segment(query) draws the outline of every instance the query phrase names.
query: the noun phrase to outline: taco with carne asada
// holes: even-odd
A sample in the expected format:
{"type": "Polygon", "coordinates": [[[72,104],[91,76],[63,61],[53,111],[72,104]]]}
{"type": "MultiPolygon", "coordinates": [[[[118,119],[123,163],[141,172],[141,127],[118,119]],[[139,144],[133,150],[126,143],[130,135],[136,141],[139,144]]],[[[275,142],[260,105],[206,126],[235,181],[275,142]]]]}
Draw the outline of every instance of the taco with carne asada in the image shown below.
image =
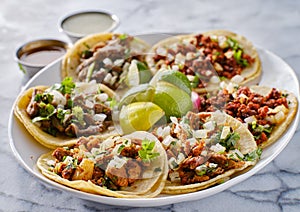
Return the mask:
{"type": "Polygon", "coordinates": [[[149,81],[152,75],[145,62],[145,54],[150,49],[149,45],[142,40],[126,34],[121,34],[106,33],[102,34],[94,34],[86,37],[80,40],[68,51],[63,60],[61,69],[62,77],[71,76],[76,81],[86,82],[87,81],[94,80],[107,86],[113,90],[119,89],[123,89],[129,86],[134,86],[149,81]]]}
{"type": "Polygon", "coordinates": [[[159,138],[166,152],[168,159],[168,166],[169,168],[167,181],[162,193],[174,194],[187,193],[204,189],[228,179],[235,173],[239,172],[255,164],[260,157],[261,151],[257,146],[251,134],[243,124],[225,113],[219,111],[211,113],[196,113],[190,112],[185,116],[179,119],[172,117],[169,125],[157,128],[153,133],[159,138]]]}
{"type": "Polygon", "coordinates": [[[217,89],[220,81],[233,81],[239,84],[254,84],[259,82],[261,74],[261,63],[257,52],[252,43],[242,36],[225,30],[214,30],[199,34],[179,35],[168,38],[159,42],[152,47],[146,59],[147,62],[153,73],[156,73],[159,69],[168,67],[186,74],[193,88],[196,92],[200,93],[217,89]]]}
{"type": "Polygon", "coordinates": [[[75,144],[78,137],[82,136],[97,135],[106,137],[116,133],[112,119],[112,107],[115,103],[115,96],[114,92],[104,85],[95,83],[95,81],[87,83],[74,83],[71,78],[66,78],[60,83],[55,84],[52,86],[37,86],[30,88],[22,93],[17,99],[14,108],[14,113],[33,137],[44,146],[52,149],[61,146],[69,146],[75,144]]]}
{"type": "Polygon", "coordinates": [[[296,96],[292,93],[287,91],[274,88],[270,88],[265,86],[252,86],[248,87],[244,86],[237,86],[231,83],[227,84],[222,82],[221,87],[224,88],[216,93],[206,94],[200,95],[200,102],[198,110],[201,111],[210,111],[221,110],[242,122],[249,130],[253,135],[258,146],[264,148],[275,142],[283,134],[294,119],[298,106],[298,102],[296,96]]]}
{"type": "Polygon", "coordinates": [[[113,197],[126,198],[155,197],[160,193],[164,186],[167,175],[167,159],[163,147],[156,137],[149,132],[138,131],[125,136],[113,136],[104,140],[98,137],[92,136],[87,138],[81,137],[75,145],[69,148],[64,148],[60,147],[49,153],[43,155],[38,159],[37,164],[43,175],[59,183],[78,190],[91,193],[113,197]]]}

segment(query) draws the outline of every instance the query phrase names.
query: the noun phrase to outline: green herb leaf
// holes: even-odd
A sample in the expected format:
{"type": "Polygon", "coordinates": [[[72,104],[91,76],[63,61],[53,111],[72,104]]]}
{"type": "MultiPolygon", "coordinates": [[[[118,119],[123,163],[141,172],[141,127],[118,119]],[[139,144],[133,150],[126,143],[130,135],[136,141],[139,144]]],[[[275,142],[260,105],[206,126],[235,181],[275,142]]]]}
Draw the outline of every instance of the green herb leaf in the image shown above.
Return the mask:
{"type": "Polygon", "coordinates": [[[26,71],[22,65],[23,64],[18,63],[19,68],[25,75],[26,73],[26,71]]]}
{"type": "Polygon", "coordinates": [[[262,149],[260,148],[258,148],[258,149],[245,155],[244,158],[245,161],[254,161],[260,159],[262,153],[262,149]]]}
{"type": "Polygon", "coordinates": [[[124,40],[128,37],[127,34],[121,34],[120,36],[119,34],[119,39],[122,40],[124,40]]]}
{"type": "Polygon", "coordinates": [[[120,153],[125,147],[125,145],[123,144],[121,145],[120,146],[118,149],[117,153],[120,153]]]}
{"type": "Polygon", "coordinates": [[[78,106],[76,106],[72,108],[72,112],[77,119],[79,123],[79,124],[84,125],[85,125],[84,118],[84,113],[82,108],[78,106]]]}
{"type": "Polygon", "coordinates": [[[59,87],[56,90],[60,91],[62,94],[71,94],[73,90],[75,87],[75,83],[73,81],[72,77],[66,77],[61,83],[59,87]]]}
{"type": "Polygon", "coordinates": [[[143,139],[145,140],[142,140],[142,149],[138,151],[138,153],[139,157],[143,160],[148,161],[157,157],[160,155],[158,152],[153,152],[153,150],[155,146],[155,141],[151,141],[147,139],[143,139]]]}

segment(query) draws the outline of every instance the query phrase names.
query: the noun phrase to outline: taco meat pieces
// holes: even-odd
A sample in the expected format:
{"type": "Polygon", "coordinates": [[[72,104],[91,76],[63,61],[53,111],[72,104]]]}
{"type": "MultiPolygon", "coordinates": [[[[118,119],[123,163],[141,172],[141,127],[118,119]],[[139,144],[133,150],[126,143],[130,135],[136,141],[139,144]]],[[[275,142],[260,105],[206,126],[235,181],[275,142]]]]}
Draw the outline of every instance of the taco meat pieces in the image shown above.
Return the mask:
{"type": "Polygon", "coordinates": [[[283,91],[277,89],[260,86],[244,87],[237,87],[230,83],[228,84],[223,84],[223,89],[216,93],[206,94],[200,95],[200,102],[199,111],[212,111],[221,110],[223,111],[245,124],[253,135],[258,145],[262,147],[266,147],[278,139],[292,121],[297,111],[297,101],[295,96],[291,92],[283,91]]]}
{"type": "MultiPolygon", "coordinates": [[[[90,36],[79,41],[69,51],[64,58],[62,68],[62,76],[72,76],[76,81],[87,82],[92,80],[96,80],[96,82],[104,84],[113,90],[120,89],[131,83],[127,76],[130,71],[137,69],[138,72],[142,72],[148,69],[146,63],[144,63],[145,59],[145,54],[148,48],[148,45],[142,41],[132,36],[125,34],[101,34],[90,36]]],[[[142,82],[144,79],[140,79],[142,82]]]]}
{"type": "Polygon", "coordinates": [[[73,188],[81,190],[82,185],[85,190],[89,188],[89,192],[96,193],[103,195],[118,197],[140,197],[155,196],[162,190],[166,176],[166,156],[160,143],[156,137],[146,132],[134,132],[136,133],[122,137],[118,136],[108,138],[104,140],[98,137],[80,138],[74,146],[69,148],[65,147],[59,147],[52,152],[41,156],[38,162],[38,166],[44,175],[55,181],[57,181],[73,188]]]}
{"type": "Polygon", "coordinates": [[[162,41],[156,44],[151,50],[152,54],[147,55],[147,61],[153,72],[157,72],[159,69],[168,67],[186,74],[194,90],[201,93],[207,90],[209,91],[215,89],[221,80],[232,80],[242,84],[250,83],[257,83],[261,73],[260,60],[256,51],[252,44],[243,37],[239,35],[223,30],[217,30],[200,34],[184,35],[175,36],[162,41]]]}
{"type": "Polygon", "coordinates": [[[172,117],[171,119],[172,123],[167,126],[157,128],[153,133],[158,137],[165,149],[168,159],[169,170],[168,177],[168,181],[163,192],[172,194],[179,193],[187,193],[193,191],[199,190],[217,183],[222,179],[229,177],[235,172],[240,171],[251,165],[254,165],[260,157],[261,151],[257,147],[255,142],[251,134],[241,123],[229,116],[221,112],[209,113],[201,113],[197,114],[190,112],[180,119],[172,117]]]}
{"type": "Polygon", "coordinates": [[[31,88],[23,93],[19,98],[16,105],[15,110],[16,115],[24,125],[29,132],[42,144],[50,148],[55,148],[58,146],[67,146],[75,143],[74,138],[82,136],[97,135],[95,134],[105,135],[113,132],[114,128],[111,108],[114,103],[114,93],[104,85],[98,84],[94,82],[86,83],[74,83],[71,78],[65,78],[60,84],[56,84],[50,87],[44,86],[39,86],[31,88]]]}

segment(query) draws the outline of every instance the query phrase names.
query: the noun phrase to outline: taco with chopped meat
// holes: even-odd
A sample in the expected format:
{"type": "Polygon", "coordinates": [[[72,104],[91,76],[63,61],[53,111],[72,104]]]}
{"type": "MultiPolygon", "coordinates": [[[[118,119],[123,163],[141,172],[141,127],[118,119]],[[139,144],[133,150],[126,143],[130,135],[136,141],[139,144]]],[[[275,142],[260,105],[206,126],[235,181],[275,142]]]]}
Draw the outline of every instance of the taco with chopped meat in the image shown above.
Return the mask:
{"type": "Polygon", "coordinates": [[[76,42],[72,48],[67,52],[62,62],[61,73],[63,78],[67,76],[73,77],[74,81],[87,82],[91,80],[95,80],[99,83],[101,83],[116,91],[117,89],[122,90],[122,89],[144,83],[149,81],[152,75],[145,61],[145,55],[149,49],[149,45],[140,39],[126,34],[121,34],[105,33],[103,34],[94,34],[86,37],[76,42]]]}
{"type": "Polygon", "coordinates": [[[174,117],[170,117],[172,122],[168,125],[159,127],[153,132],[160,140],[167,154],[169,171],[167,181],[162,193],[175,194],[187,193],[204,189],[228,179],[234,174],[246,169],[248,167],[255,165],[261,154],[261,150],[257,148],[257,146],[252,135],[243,124],[225,113],[219,112],[208,113],[204,112],[200,113],[196,113],[190,112],[185,116],[179,119],[174,117]]]}
{"type": "Polygon", "coordinates": [[[78,137],[82,136],[99,135],[106,137],[116,133],[112,119],[112,108],[116,101],[115,93],[106,86],[102,84],[98,84],[94,81],[87,83],[74,83],[71,78],[67,77],[63,81],[52,86],[37,86],[30,88],[22,93],[17,99],[14,108],[14,113],[33,137],[44,146],[53,149],[57,147],[74,145],[78,137]]]}
{"type": "Polygon", "coordinates": [[[200,93],[217,89],[220,81],[233,81],[239,84],[255,84],[259,82],[261,74],[261,64],[260,59],[256,50],[252,43],[243,36],[224,30],[214,30],[199,34],[179,35],[168,38],[159,42],[152,47],[146,59],[147,62],[153,73],[155,73],[162,68],[170,68],[173,70],[177,70],[187,75],[193,88],[196,92],[200,93]]]}
{"type": "Polygon", "coordinates": [[[167,159],[163,147],[156,137],[149,132],[138,131],[125,136],[113,136],[104,140],[95,136],[91,136],[87,138],[81,137],[75,145],[69,148],[64,148],[60,147],[49,153],[42,155],[37,162],[37,166],[46,177],[59,183],[81,191],[107,196],[123,198],[130,198],[153,197],[158,195],[163,188],[167,175],[167,159]]]}
{"type": "Polygon", "coordinates": [[[262,86],[252,86],[248,87],[244,86],[237,86],[231,83],[228,84],[224,83],[220,85],[223,89],[216,93],[200,94],[200,104],[198,110],[201,111],[212,111],[221,110],[242,122],[246,126],[253,135],[257,143],[261,148],[265,148],[275,142],[287,129],[294,119],[298,108],[298,101],[296,97],[293,93],[283,90],[262,86]]]}

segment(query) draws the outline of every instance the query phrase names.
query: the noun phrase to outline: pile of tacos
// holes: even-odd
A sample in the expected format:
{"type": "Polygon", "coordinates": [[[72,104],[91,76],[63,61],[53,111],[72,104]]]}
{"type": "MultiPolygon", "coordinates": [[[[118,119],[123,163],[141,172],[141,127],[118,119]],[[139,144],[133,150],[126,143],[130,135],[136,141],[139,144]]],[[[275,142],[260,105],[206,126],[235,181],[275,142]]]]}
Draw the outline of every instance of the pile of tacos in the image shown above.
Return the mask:
{"type": "MultiPolygon", "coordinates": [[[[197,191],[222,183],[254,166],[259,160],[263,150],[278,140],[293,121],[297,111],[298,101],[294,94],[288,91],[262,86],[259,82],[263,71],[258,53],[252,43],[242,36],[225,30],[215,30],[198,34],[178,35],[160,41],[151,47],[144,41],[131,35],[110,33],[90,35],[78,41],[64,56],[61,66],[61,82],[48,86],[42,85],[30,88],[22,93],[17,99],[14,108],[15,115],[37,142],[48,148],[49,152],[42,155],[37,161],[37,165],[42,174],[56,182],[81,191],[112,197],[127,198],[137,198],[154,197],[160,194],[179,194],[197,191]],[[181,88],[183,95],[190,97],[189,110],[178,114],[168,113],[168,118],[162,116],[167,113],[157,105],[157,97],[152,97],[159,91],[163,91],[166,99],[171,98],[166,93],[181,88]],[[146,105],[147,121],[140,106],[138,112],[127,106],[128,115],[121,111],[124,117],[136,120],[140,123],[147,122],[147,129],[140,125],[135,131],[124,133],[120,127],[120,110],[132,103],[146,105]]],[[[132,123],[128,120],[122,123],[132,123]]]]}

